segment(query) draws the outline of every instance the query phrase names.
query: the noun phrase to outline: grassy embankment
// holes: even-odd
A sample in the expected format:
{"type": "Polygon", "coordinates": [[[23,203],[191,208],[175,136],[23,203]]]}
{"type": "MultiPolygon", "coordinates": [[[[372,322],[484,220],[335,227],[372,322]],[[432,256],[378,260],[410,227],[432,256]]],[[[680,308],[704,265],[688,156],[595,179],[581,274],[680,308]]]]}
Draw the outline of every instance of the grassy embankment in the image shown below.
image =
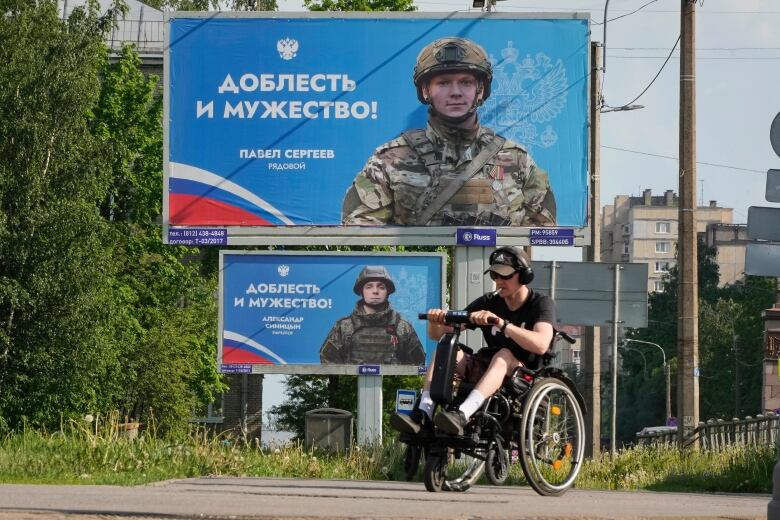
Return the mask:
{"type": "MultiPolygon", "coordinates": [[[[301,445],[290,445],[278,449],[268,450],[194,433],[185,438],[174,440],[159,439],[147,432],[132,440],[123,438],[116,424],[85,424],[69,423],[60,432],[48,433],[27,430],[21,433],[9,433],[0,437],[0,483],[106,484],[133,485],[175,478],[216,475],[315,478],[402,480],[403,446],[389,439],[383,446],[368,449],[353,448],[346,456],[302,449],[301,445]]],[[[772,489],[772,473],[777,457],[773,447],[736,447],[721,453],[685,451],[667,447],[641,447],[620,451],[613,461],[609,456],[585,462],[576,484],[581,488],[604,489],[770,493],[772,489]]],[[[508,485],[525,484],[519,464],[511,468],[508,485]]]]}

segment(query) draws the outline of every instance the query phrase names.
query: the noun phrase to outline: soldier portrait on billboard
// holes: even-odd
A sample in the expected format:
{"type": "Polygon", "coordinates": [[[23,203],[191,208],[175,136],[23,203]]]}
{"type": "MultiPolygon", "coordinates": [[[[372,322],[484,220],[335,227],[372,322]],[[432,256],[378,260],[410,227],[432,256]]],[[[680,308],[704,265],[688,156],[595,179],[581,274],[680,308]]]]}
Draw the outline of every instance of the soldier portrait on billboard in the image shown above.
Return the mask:
{"type": "Polygon", "coordinates": [[[423,365],[425,361],[425,353],[419,337],[410,323],[402,318],[400,314],[390,305],[389,296],[395,292],[395,285],[385,266],[365,266],[357,277],[352,291],[360,297],[351,314],[337,320],[328,334],[320,350],[320,363],[325,364],[396,364],[423,365]]]}
{"type": "Polygon", "coordinates": [[[536,164],[525,147],[499,135],[492,129],[480,124],[476,109],[490,96],[493,68],[484,49],[473,41],[457,37],[445,37],[432,42],[422,49],[414,66],[413,79],[419,101],[429,107],[426,129],[411,129],[378,147],[349,187],[342,203],[342,223],[346,225],[489,226],[544,226],[556,224],[556,204],[547,173],[536,164]]]}

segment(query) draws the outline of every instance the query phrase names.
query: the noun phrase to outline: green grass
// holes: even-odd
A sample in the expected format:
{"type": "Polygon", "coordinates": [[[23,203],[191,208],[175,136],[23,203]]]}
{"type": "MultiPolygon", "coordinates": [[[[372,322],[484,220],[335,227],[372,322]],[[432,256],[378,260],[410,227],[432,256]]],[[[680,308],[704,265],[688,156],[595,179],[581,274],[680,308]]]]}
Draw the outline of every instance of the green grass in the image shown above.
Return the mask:
{"type": "Polygon", "coordinates": [[[587,460],[577,481],[577,487],[608,489],[716,492],[752,493],[771,493],[773,471],[777,456],[774,446],[733,446],[721,452],[713,452],[688,450],[682,451],[671,445],[662,445],[652,447],[640,446],[618,452],[614,459],[606,455],[599,460],[587,460]]]}
{"type": "Polygon", "coordinates": [[[352,449],[346,456],[302,449],[301,445],[291,445],[275,450],[263,450],[225,439],[205,437],[196,433],[176,441],[159,439],[145,433],[133,440],[122,438],[116,430],[105,429],[96,433],[85,428],[68,427],[66,432],[51,434],[29,431],[7,435],[0,440],[0,482],[7,483],[109,484],[132,485],[168,479],[210,475],[261,476],[349,479],[375,479],[388,478],[382,472],[381,461],[392,458],[392,454],[385,454],[391,447],[368,450],[352,449]]]}
{"type": "MultiPolygon", "coordinates": [[[[0,483],[102,484],[133,485],[175,478],[216,475],[378,480],[402,480],[404,447],[390,438],[381,446],[366,449],[354,448],[344,455],[308,450],[295,444],[272,450],[264,449],[223,438],[209,438],[198,431],[175,441],[156,438],[149,432],[144,432],[136,439],[124,439],[116,425],[105,421],[101,425],[70,422],[58,432],[50,433],[29,430],[0,436],[0,483]]],[[[672,446],[634,448],[621,451],[613,459],[607,455],[598,460],[586,461],[575,485],[580,488],[604,489],[770,493],[772,488],[772,473],[777,457],[773,447],[735,447],[720,453],[681,451],[672,446]]],[[[512,465],[507,485],[526,484],[519,465],[512,465]]]]}

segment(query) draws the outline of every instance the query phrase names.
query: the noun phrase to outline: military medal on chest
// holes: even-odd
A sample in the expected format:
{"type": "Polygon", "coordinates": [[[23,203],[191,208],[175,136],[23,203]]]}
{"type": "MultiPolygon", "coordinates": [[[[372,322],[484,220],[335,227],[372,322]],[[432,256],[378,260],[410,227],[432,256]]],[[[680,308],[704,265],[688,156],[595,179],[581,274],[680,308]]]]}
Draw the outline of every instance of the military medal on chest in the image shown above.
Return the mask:
{"type": "Polygon", "coordinates": [[[503,166],[494,166],[491,171],[490,175],[493,180],[491,185],[494,191],[498,191],[503,189],[504,171],[503,166]]]}
{"type": "Polygon", "coordinates": [[[391,335],[390,336],[390,341],[393,346],[397,346],[399,341],[396,332],[396,327],[393,325],[388,325],[386,328],[386,332],[391,335]]]}

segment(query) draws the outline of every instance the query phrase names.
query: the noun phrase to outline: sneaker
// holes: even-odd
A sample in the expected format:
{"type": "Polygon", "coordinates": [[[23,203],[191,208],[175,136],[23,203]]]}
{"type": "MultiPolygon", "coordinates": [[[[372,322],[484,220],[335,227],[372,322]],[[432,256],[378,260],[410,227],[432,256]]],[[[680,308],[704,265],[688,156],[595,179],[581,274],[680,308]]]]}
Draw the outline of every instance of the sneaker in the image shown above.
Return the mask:
{"type": "Polygon", "coordinates": [[[463,435],[465,427],[468,421],[460,410],[456,410],[454,411],[442,411],[437,414],[434,419],[435,425],[444,432],[453,435],[463,435]]]}
{"type": "Polygon", "coordinates": [[[409,415],[403,414],[396,412],[390,417],[390,425],[396,430],[402,433],[417,434],[421,431],[424,420],[422,416],[426,415],[421,410],[416,409],[409,415]]]}

